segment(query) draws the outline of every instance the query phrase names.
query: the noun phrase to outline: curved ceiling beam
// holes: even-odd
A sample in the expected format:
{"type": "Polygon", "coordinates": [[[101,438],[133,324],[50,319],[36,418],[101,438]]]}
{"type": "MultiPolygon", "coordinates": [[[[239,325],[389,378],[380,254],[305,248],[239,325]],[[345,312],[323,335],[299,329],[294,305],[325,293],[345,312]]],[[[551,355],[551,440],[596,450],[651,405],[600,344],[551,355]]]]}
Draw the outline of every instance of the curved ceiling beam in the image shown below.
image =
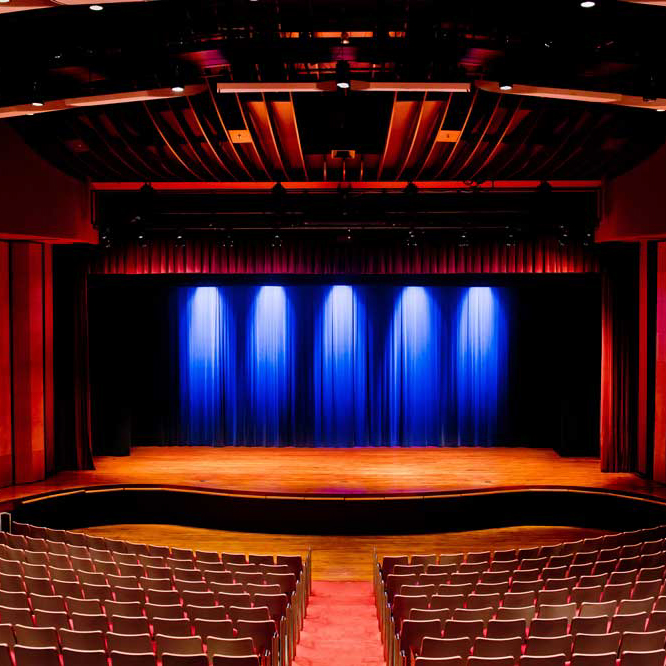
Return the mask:
{"type": "Polygon", "coordinates": [[[556,88],[532,85],[513,84],[511,90],[500,90],[500,83],[491,81],[477,81],[475,85],[477,89],[496,94],[519,95],[542,98],[613,105],[627,107],[642,108],[648,110],[659,110],[666,111],[666,98],[647,99],[643,97],[618,93],[593,91],[580,89],[556,88]]]}
{"type": "Polygon", "coordinates": [[[183,93],[176,93],[170,88],[161,88],[111,93],[107,94],[45,101],[43,106],[37,107],[30,103],[19,105],[0,107],[0,118],[7,118],[36,115],[50,112],[71,110],[85,107],[102,106],[140,102],[146,102],[161,99],[171,99],[186,96],[197,95],[205,91],[205,85],[198,84],[184,87],[183,93]]]}
{"type": "MultiPolygon", "coordinates": [[[[14,0],[11,2],[0,6],[0,14],[6,14],[32,10],[45,9],[51,9],[66,6],[79,6],[92,4],[87,0],[14,0]]],[[[105,4],[128,4],[150,2],[156,0],[96,0],[96,4],[104,5],[105,4]]]]}

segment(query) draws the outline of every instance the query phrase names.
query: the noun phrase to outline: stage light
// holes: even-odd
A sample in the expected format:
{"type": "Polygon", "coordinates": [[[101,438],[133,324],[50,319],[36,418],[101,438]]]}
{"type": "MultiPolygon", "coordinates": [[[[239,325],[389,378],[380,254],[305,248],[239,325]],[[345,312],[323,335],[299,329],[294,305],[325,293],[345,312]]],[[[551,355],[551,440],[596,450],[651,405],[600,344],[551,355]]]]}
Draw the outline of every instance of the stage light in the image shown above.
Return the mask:
{"type": "Polygon", "coordinates": [[[351,230],[349,227],[347,230],[347,234],[346,239],[349,241],[353,240],[352,239],[351,230]]]}
{"type": "Polygon", "coordinates": [[[508,82],[501,82],[499,85],[499,89],[502,91],[511,91],[513,88],[513,84],[508,82]]]}
{"type": "Polygon", "coordinates": [[[592,0],[583,0],[580,4],[581,7],[586,9],[595,7],[596,6],[596,2],[592,0]]]}
{"type": "Polygon", "coordinates": [[[38,86],[37,82],[33,82],[33,92],[31,102],[30,102],[33,107],[44,107],[44,102],[41,96],[38,91],[38,86]]]}
{"type": "Polygon", "coordinates": [[[104,9],[102,5],[98,4],[93,4],[89,6],[89,9],[92,11],[101,11],[104,9]]]}
{"type": "Polygon", "coordinates": [[[339,89],[345,90],[350,88],[350,71],[348,62],[344,60],[339,60],[336,65],[336,84],[339,89]]]}
{"type": "Polygon", "coordinates": [[[350,42],[349,35],[345,30],[341,34],[341,44],[344,45],[349,45],[350,42]]]}
{"type": "Polygon", "coordinates": [[[469,237],[467,233],[468,232],[462,231],[459,237],[458,243],[458,247],[468,247],[469,245],[469,237]]]}

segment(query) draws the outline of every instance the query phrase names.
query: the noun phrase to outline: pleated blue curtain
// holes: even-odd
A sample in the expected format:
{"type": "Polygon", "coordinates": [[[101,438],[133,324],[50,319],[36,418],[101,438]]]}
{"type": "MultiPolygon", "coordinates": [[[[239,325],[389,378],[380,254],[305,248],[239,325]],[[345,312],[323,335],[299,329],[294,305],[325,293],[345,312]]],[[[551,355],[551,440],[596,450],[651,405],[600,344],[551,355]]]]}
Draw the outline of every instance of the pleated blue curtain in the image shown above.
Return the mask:
{"type": "Polygon", "coordinates": [[[180,410],[179,441],[192,444],[285,446],[492,445],[498,442],[508,375],[508,333],[501,288],[373,285],[270,285],[178,288],[177,304],[179,321],[177,346],[180,410]]]}

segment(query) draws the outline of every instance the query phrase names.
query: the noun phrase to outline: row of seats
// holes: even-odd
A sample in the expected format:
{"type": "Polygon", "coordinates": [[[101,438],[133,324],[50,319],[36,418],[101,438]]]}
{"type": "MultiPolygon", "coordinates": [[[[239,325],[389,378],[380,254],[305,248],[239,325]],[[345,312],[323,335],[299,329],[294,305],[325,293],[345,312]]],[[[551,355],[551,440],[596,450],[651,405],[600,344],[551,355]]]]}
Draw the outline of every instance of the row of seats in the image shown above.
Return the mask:
{"type": "Polygon", "coordinates": [[[656,653],[648,658],[658,660],[665,646],[666,596],[662,596],[666,571],[665,528],[649,529],[517,551],[388,556],[375,563],[375,585],[380,623],[390,666],[426,659],[504,659],[512,664],[535,658],[557,657],[558,662],[599,655],[632,660],[635,652],[656,653]],[[637,636],[639,650],[622,648],[624,635],[637,636]],[[545,645],[546,652],[537,654],[534,645],[545,645]],[[457,645],[458,652],[449,655],[450,645],[457,645]]]}
{"type": "Polygon", "coordinates": [[[626,634],[622,637],[619,633],[613,633],[594,635],[580,634],[573,638],[569,635],[546,637],[530,637],[525,641],[520,637],[499,638],[487,637],[478,637],[472,640],[468,637],[443,638],[424,636],[420,645],[420,656],[427,659],[443,659],[460,658],[467,661],[470,657],[509,660],[511,664],[517,663],[524,656],[543,659],[551,657],[562,656],[562,662],[571,660],[573,655],[583,656],[606,655],[611,654],[616,658],[634,660],[636,654],[648,653],[652,655],[661,655],[662,661],[666,653],[663,646],[666,639],[666,631],[647,633],[626,634]]]}
{"type": "Polygon", "coordinates": [[[390,601],[396,594],[405,594],[408,589],[431,596],[435,594],[447,596],[498,595],[508,606],[511,599],[530,598],[534,601],[542,598],[544,603],[565,603],[565,601],[553,601],[565,597],[580,604],[584,601],[618,600],[662,596],[665,591],[664,576],[666,566],[647,569],[623,571],[574,577],[562,572],[555,577],[544,579],[532,575],[516,577],[508,575],[502,580],[495,576],[490,583],[488,578],[482,578],[476,583],[471,580],[464,582],[443,582],[444,579],[434,575],[398,574],[388,574],[385,583],[385,588],[390,601]],[[598,597],[594,591],[600,591],[598,597]]]}
{"type": "Polygon", "coordinates": [[[233,664],[244,666],[260,666],[262,661],[256,651],[256,647],[251,637],[224,638],[210,637],[204,642],[200,636],[174,637],[157,634],[153,641],[148,634],[125,634],[110,632],[105,634],[100,631],[78,631],[65,629],[39,628],[1,624],[0,629],[0,666],[108,666],[110,658],[112,666],[156,666],[160,663],[164,666],[229,666],[233,664]]]}
{"type": "Polygon", "coordinates": [[[65,666],[106,664],[131,665],[223,663],[289,665],[296,644],[309,588],[304,588],[309,572],[300,556],[247,555],[151,546],[14,523],[20,534],[0,533],[0,646],[4,644],[16,666],[58,663],[65,666]]]}
{"type": "MultiPolygon", "coordinates": [[[[620,548],[600,552],[592,551],[560,556],[514,560],[454,564],[408,563],[408,556],[390,556],[383,559],[382,566],[382,575],[385,580],[388,575],[438,576],[453,582],[475,581],[483,577],[501,579],[504,575],[525,576],[527,572],[543,579],[554,577],[563,572],[575,577],[606,574],[616,571],[623,571],[650,568],[666,565],[666,551],[660,550],[655,552],[623,557],[619,555],[620,548]]],[[[436,559],[436,555],[422,556],[436,559]]]]}

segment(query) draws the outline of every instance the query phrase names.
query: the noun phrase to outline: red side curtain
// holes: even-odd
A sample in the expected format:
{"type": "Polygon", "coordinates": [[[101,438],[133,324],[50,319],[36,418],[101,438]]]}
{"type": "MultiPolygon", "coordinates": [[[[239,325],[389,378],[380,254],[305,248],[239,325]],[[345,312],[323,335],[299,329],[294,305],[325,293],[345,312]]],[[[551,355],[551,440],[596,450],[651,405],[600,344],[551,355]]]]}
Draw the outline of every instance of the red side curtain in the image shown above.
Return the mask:
{"type": "Polygon", "coordinates": [[[629,472],[635,470],[637,451],[637,404],[638,324],[638,246],[630,245],[610,249],[603,260],[602,277],[602,326],[600,434],[601,470],[607,472],[629,472]]]}
{"type": "Polygon", "coordinates": [[[55,397],[56,413],[56,465],[58,469],[94,469],[92,450],[91,427],[88,337],[87,258],[80,249],[65,246],[57,248],[54,257],[55,272],[54,293],[54,335],[57,352],[55,359],[56,393],[55,397]]]}

